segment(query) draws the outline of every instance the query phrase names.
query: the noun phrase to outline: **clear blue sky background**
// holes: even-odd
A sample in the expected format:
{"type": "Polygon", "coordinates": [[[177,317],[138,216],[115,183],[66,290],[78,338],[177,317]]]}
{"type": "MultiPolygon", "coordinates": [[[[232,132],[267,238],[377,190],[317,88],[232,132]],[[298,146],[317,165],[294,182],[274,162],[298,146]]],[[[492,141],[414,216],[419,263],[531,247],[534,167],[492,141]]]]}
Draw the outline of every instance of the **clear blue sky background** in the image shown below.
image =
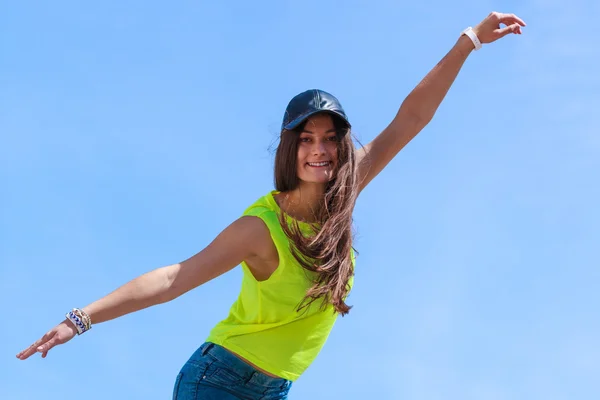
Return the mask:
{"type": "Polygon", "coordinates": [[[268,1],[256,2],[106,2],[95,4],[18,1],[3,4],[0,28],[0,303],[3,317],[0,333],[0,399],[62,399],[77,396],[73,383],[90,399],[168,399],[178,370],[228,310],[239,289],[240,270],[233,271],[175,301],[106,323],[52,351],[46,359],[15,360],[14,355],[59,322],[70,307],[85,305],[150,269],[180,261],[200,250],[254,200],[272,188],[272,149],[285,105],[295,93],[318,86],[339,96],[347,110],[360,140],[367,143],[391,120],[405,96],[452,46],[461,30],[495,10],[517,13],[529,23],[522,36],[509,37],[472,54],[433,121],[363,193],[356,210],[358,269],[350,316],[340,319],[319,359],[294,386],[290,399],[486,399],[600,399],[600,323],[599,319],[600,163],[598,2],[592,0],[458,1],[268,1]]]}

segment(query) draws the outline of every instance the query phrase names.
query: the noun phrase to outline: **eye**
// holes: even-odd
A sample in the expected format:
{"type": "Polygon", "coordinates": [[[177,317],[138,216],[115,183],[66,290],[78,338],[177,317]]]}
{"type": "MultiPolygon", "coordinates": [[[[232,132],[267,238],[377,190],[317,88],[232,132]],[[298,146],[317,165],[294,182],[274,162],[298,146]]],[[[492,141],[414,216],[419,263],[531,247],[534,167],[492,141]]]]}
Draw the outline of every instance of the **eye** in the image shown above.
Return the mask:
{"type": "Polygon", "coordinates": [[[330,141],[332,141],[337,142],[338,140],[338,136],[336,135],[332,135],[334,136],[331,136],[327,139],[330,141]]]}
{"type": "Polygon", "coordinates": [[[300,137],[300,142],[309,142],[310,140],[310,138],[308,137],[300,137]]]}

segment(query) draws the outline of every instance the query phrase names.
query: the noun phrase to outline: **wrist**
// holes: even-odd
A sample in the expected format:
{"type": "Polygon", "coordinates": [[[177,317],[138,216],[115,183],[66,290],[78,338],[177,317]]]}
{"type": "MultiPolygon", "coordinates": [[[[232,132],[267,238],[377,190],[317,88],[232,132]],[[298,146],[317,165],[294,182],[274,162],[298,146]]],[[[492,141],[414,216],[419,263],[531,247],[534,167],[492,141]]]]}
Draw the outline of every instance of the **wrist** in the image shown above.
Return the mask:
{"type": "Polygon", "coordinates": [[[464,56],[467,57],[471,52],[475,50],[475,46],[473,42],[469,37],[464,34],[461,34],[455,46],[459,53],[464,56]]]}
{"type": "Polygon", "coordinates": [[[77,330],[77,334],[80,335],[91,329],[92,326],[91,319],[87,313],[78,308],[74,308],[66,314],[65,317],[70,323],[77,330]]]}
{"type": "Polygon", "coordinates": [[[62,324],[66,325],[68,328],[72,330],[74,335],[77,335],[78,331],[76,326],[75,325],[70,319],[66,318],[62,321],[62,324]]]}

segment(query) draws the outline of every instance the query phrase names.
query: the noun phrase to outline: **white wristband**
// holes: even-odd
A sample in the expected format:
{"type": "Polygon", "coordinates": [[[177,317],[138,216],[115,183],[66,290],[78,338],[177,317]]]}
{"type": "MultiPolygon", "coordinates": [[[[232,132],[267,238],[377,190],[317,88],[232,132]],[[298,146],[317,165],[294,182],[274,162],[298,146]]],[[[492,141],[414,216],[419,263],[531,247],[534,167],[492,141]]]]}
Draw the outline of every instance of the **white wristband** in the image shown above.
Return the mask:
{"type": "Polygon", "coordinates": [[[479,39],[473,30],[472,27],[467,27],[462,33],[469,37],[475,46],[476,51],[482,48],[482,45],[479,39]]]}

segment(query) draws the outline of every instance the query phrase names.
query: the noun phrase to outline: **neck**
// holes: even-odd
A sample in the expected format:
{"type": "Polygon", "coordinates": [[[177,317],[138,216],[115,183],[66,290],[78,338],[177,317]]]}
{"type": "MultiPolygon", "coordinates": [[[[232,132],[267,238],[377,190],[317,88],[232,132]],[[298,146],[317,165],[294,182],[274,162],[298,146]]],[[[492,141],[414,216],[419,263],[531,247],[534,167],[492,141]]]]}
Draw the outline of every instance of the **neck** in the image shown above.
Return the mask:
{"type": "Polygon", "coordinates": [[[316,216],[322,205],[325,192],[325,185],[319,184],[313,184],[301,183],[296,189],[286,192],[281,193],[280,202],[280,208],[286,213],[295,219],[307,222],[316,222],[316,216]]]}

